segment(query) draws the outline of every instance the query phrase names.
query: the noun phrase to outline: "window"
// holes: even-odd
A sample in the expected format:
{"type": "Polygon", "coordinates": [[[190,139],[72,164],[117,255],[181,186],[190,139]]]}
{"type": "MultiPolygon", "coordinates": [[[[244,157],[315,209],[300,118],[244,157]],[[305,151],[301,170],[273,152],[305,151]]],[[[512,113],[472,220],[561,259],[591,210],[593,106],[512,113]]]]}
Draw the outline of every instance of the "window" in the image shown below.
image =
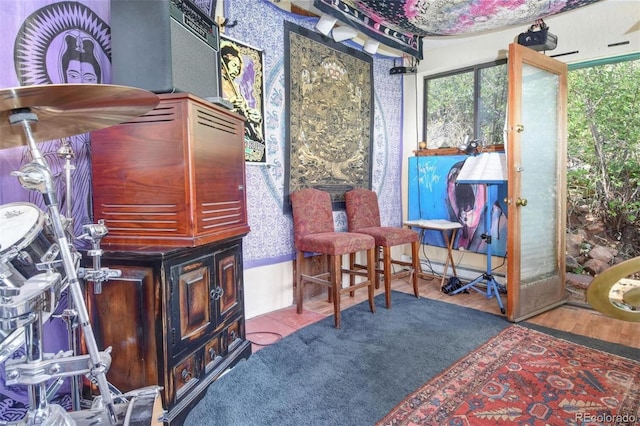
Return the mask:
{"type": "Polygon", "coordinates": [[[626,56],[572,65],[568,77],[569,92],[568,97],[568,170],[567,175],[568,197],[568,227],[579,229],[585,228],[586,218],[599,219],[604,226],[604,232],[610,240],[607,245],[616,247],[620,258],[630,258],[640,255],[640,191],[640,117],[637,112],[640,95],[640,54],[626,56]]]}
{"type": "Polygon", "coordinates": [[[426,77],[424,83],[425,114],[424,121],[424,135],[428,148],[456,147],[462,143],[466,135],[486,145],[504,144],[504,130],[506,115],[508,80],[506,59],[465,69],[426,77]]]}

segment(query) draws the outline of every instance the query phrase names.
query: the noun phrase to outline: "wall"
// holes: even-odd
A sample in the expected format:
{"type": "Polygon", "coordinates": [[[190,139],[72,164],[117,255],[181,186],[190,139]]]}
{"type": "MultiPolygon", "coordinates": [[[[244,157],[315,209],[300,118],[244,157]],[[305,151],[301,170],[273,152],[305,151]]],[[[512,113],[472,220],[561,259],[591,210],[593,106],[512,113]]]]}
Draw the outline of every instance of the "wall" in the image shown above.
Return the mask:
{"type": "MultiPolygon", "coordinates": [[[[318,19],[302,17],[285,12],[267,0],[234,0],[219,2],[230,25],[225,30],[228,36],[264,52],[265,105],[264,111],[268,166],[247,164],[247,201],[250,232],[244,241],[245,289],[246,313],[250,317],[289,305],[293,302],[292,263],[294,252],[291,216],[283,213],[284,178],[287,170],[285,128],[288,119],[284,116],[285,100],[284,40],[283,21],[290,21],[304,27],[312,29],[318,19]]],[[[388,75],[393,64],[393,59],[377,55],[374,59],[374,101],[375,113],[373,129],[372,184],[380,197],[382,222],[389,225],[400,225],[402,219],[400,173],[402,146],[402,78],[388,75]]],[[[90,142],[88,134],[72,138],[75,152],[80,156],[74,162],[73,186],[77,195],[74,199],[74,215],[77,235],[81,232],[81,224],[91,222],[90,142]]],[[[3,64],[12,64],[14,59],[14,42],[24,20],[43,7],[67,5],[71,2],[52,0],[31,0],[22,2],[13,2],[1,12],[4,49],[2,51],[3,64]]],[[[21,202],[32,202],[44,209],[38,194],[23,189],[10,173],[28,161],[25,146],[0,151],[0,184],[2,188],[0,203],[21,202]]],[[[72,31],[67,26],[79,23],[83,33],[104,29],[110,18],[108,0],[84,0],[73,3],[71,9],[86,7],[92,11],[85,16],[96,17],[94,22],[81,22],[84,15],[79,13],[65,23],[56,22],[49,36],[45,36],[47,42],[62,43],[64,31],[72,31]]],[[[57,141],[41,143],[41,148],[54,168],[60,193],[64,192],[61,163],[54,154],[61,142],[57,141]]],[[[0,70],[0,87],[12,87],[20,85],[13,64],[0,70]]],[[[110,83],[110,64],[106,53],[110,48],[110,38],[103,38],[100,47],[101,59],[106,60],[102,65],[102,83],[110,83]]],[[[42,78],[27,84],[42,84],[61,83],[57,71],[43,67],[42,78]]],[[[340,230],[346,230],[346,215],[342,212],[335,212],[336,227],[340,230]]],[[[62,47],[48,49],[44,54],[53,65],[62,47]]],[[[347,46],[360,50],[362,46],[346,41],[347,46]]],[[[62,200],[62,212],[66,201],[62,200]]],[[[34,36],[35,41],[43,36],[34,36]]],[[[35,44],[30,48],[38,49],[35,44]]]]}
{"type": "MultiPolygon", "coordinates": [[[[283,11],[271,3],[257,0],[239,1],[225,1],[225,17],[237,25],[227,29],[228,36],[263,50],[265,55],[266,113],[267,166],[247,165],[247,189],[250,232],[244,243],[245,283],[245,307],[248,318],[290,305],[293,301],[292,261],[294,252],[291,216],[283,213],[283,195],[286,151],[284,106],[284,46],[282,25],[285,20],[313,30],[317,18],[306,18],[283,11]]],[[[374,59],[374,98],[375,108],[372,169],[372,186],[380,195],[382,223],[400,226],[402,217],[400,170],[397,166],[401,161],[402,143],[401,78],[389,75],[389,70],[393,65],[393,59],[377,55],[374,59]]],[[[335,212],[336,229],[346,230],[346,217],[343,212],[335,212]]],[[[360,50],[362,46],[346,41],[347,46],[360,50]]]]}
{"type": "MultiPolygon", "coordinates": [[[[576,10],[545,19],[551,33],[558,35],[558,47],[546,54],[553,55],[577,51],[578,53],[556,57],[569,64],[640,52],[640,2],[633,0],[605,0],[576,10]],[[629,40],[627,45],[608,47],[608,45],[629,40]]],[[[509,44],[516,41],[519,34],[526,31],[528,27],[514,27],[508,29],[479,35],[463,37],[447,37],[424,39],[424,58],[419,64],[417,74],[405,77],[403,81],[404,89],[404,158],[411,157],[422,137],[422,104],[423,80],[426,76],[505,58],[509,44]]],[[[467,252],[455,252],[454,257],[455,262],[475,270],[481,270],[485,267],[486,257],[467,252]]],[[[407,206],[408,180],[407,161],[403,161],[402,183],[403,189],[403,205],[407,206]]],[[[443,250],[427,247],[427,255],[437,262],[445,260],[443,250]]],[[[495,259],[492,264],[497,265],[501,263],[502,259],[495,259]]]]}
{"type": "MultiPolygon", "coordinates": [[[[288,20],[309,28],[313,27],[315,19],[301,17],[284,12],[266,0],[232,0],[225,3],[225,14],[236,26],[228,29],[227,35],[265,51],[265,72],[268,166],[247,165],[247,186],[250,232],[245,239],[245,296],[247,316],[251,317],[290,305],[292,301],[292,265],[293,251],[291,218],[281,213],[285,169],[284,158],[284,75],[282,22],[288,20]]],[[[508,44],[527,28],[519,27],[493,33],[469,37],[426,40],[425,53],[417,74],[404,76],[389,76],[388,69],[392,67],[393,59],[380,56],[374,58],[374,75],[375,85],[374,188],[379,192],[382,205],[383,223],[391,225],[400,225],[407,201],[407,158],[412,156],[421,132],[422,79],[426,75],[504,57],[508,44]]],[[[637,20],[640,15],[640,3],[635,1],[614,1],[608,0],[546,20],[551,32],[559,36],[559,46],[552,54],[579,49],[579,54],[562,57],[567,63],[640,51],[640,41],[637,20]],[[629,39],[630,45],[609,48],[605,45],[629,39]]],[[[0,182],[2,189],[1,203],[30,199],[28,193],[21,193],[17,199],[7,197],[6,186],[15,186],[15,179],[8,174],[22,161],[21,148],[0,151],[0,182]]],[[[4,6],[2,16],[22,16],[39,5],[57,3],[51,0],[31,0],[17,3],[20,10],[8,11],[4,6]]],[[[5,66],[0,81],[2,88],[17,85],[12,67],[5,66]]],[[[80,3],[100,12],[101,19],[108,20],[108,14],[104,9],[105,0],[86,0],[80,3]]],[[[2,64],[12,63],[11,55],[15,34],[3,34],[6,46],[2,64]]],[[[464,262],[482,269],[484,258],[480,256],[475,260],[468,252],[464,262]]],[[[345,229],[346,217],[338,212],[335,219],[339,229],[345,229]]],[[[16,29],[3,25],[2,32],[16,29]]],[[[80,221],[89,219],[80,214],[80,221]]]]}

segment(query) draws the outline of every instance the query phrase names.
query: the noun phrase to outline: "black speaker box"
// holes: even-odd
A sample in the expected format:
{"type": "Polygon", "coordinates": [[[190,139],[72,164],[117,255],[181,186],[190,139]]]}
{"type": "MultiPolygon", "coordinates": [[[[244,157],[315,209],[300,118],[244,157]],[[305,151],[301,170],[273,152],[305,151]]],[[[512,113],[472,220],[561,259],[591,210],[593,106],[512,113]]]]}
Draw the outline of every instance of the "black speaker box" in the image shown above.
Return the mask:
{"type": "Polygon", "coordinates": [[[203,98],[221,96],[219,34],[217,25],[194,5],[186,0],[111,0],[111,25],[112,83],[145,89],[155,93],[187,92],[203,98]]]}

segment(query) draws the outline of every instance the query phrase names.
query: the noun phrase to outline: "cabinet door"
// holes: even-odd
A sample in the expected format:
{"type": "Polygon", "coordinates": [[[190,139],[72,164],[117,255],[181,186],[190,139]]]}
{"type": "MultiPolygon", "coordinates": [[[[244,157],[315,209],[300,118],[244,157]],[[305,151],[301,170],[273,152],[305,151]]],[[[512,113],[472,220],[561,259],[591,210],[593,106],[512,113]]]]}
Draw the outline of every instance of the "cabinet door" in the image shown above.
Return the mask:
{"type": "Polygon", "coordinates": [[[243,303],[242,296],[242,249],[241,242],[238,241],[223,247],[214,253],[214,265],[215,277],[214,288],[212,293],[216,302],[213,307],[215,309],[216,325],[216,329],[220,329],[224,326],[226,321],[240,311],[243,303]]]}
{"type": "Polygon", "coordinates": [[[170,267],[170,282],[171,314],[172,320],[170,342],[174,357],[182,351],[189,349],[189,343],[198,339],[209,332],[213,326],[212,308],[215,296],[212,290],[212,265],[213,259],[211,255],[204,256],[179,263],[170,267]]]}
{"type": "Polygon", "coordinates": [[[157,366],[158,332],[156,317],[160,312],[154,292],[157,287],[154,283],[153,269],[141,266],[128,266],[110,265],[111,268],[121,270],[121,277],[112,279],[102,285],[102,293],[94,294],[94,286],[92,282],[87,282],[86,293],[87,306],[97,344],[100,350],[112,347],[112,362],[107,374],[107,379],[123,392],[159,383],[157,366]]]}
{"type": "Polygon", "coordinates": [[[246,211],[244,141],[244,130],[243,121],[233,114],[221,111],[216,107],[207,107],[197,102],[190,102],[189,107],[192,157],[194,178],[193,185],[195,199],[191,206],[197,232],[201,235],[216,235],[216,240],[222,240],[237,235],[248,232],[248,227],[246,211]]]}

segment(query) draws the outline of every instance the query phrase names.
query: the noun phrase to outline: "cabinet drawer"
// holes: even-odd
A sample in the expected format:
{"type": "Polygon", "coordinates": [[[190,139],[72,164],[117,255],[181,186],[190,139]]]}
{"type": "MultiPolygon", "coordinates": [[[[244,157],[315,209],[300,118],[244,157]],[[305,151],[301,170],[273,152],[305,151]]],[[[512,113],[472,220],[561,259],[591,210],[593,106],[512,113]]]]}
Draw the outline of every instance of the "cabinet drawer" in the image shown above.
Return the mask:
{"type": "Polygon", "coordinates": [[[240,318],[229,325],[224,334],[224,336],[226,339],[226,343],[225,345],[228,351],[232,351],[235,346],[241,343],[244,339],[243,318],[240,318]]]}
{"type": "Polygon", "coordinates": [[[200,367],[200,358],[197,352],[192,354],[174,367],[172,371],[172,375],[175,391],[176,400],[178,400],[185,395],[188,391],[190,389],[198,383],[201,368],[200,367]]]}
{"type": "Polygon", "coordinates": [[[222,345],[221,336],[217,335],[206,344],[204,348],[204,354],[205,374],[209,374],[223,359],[224,353],[224,348],[222,345]]]}

